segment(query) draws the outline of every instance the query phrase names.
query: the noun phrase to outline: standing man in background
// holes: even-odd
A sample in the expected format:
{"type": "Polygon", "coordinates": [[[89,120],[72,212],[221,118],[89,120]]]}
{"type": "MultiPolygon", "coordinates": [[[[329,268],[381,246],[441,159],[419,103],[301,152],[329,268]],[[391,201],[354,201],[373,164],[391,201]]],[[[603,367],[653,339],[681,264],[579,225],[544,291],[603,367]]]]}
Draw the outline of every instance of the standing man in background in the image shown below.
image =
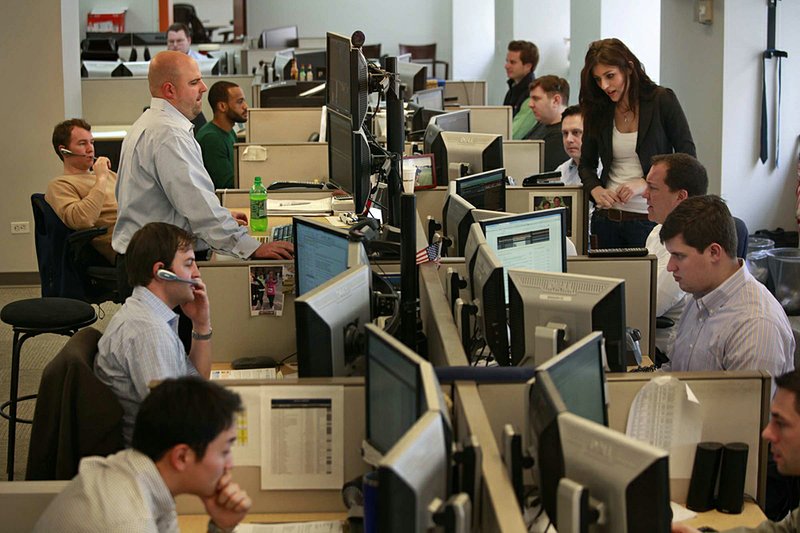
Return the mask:
{"type": "Polygon", "coordinates": [[[524,139],[537,123],[528,105],[529,95],[529,88],[535,77],[534,71],[539,61],[539,52],[537,46],[532,42],[521,40],[514,40],[509,43],[505,66],[506,73],[508,78],[507,83],[509,87],[502,104],[511,106],[513,115],[512,130],[512,139],[518,140],[524,139]]]}
{"type": "Polygon", "coordinates": [[[234,83],[226,81],[218,81],[210,89],[208,95],[209,104],[213,110],[214,114],[212,121],[207,123],[198,131],[196,138],[201,147],[203,163],[211,178],[216,189],[234,188],[234,145],[236,141],[235,124],[247,122],[248,106],[242,89],[234,83]]]}

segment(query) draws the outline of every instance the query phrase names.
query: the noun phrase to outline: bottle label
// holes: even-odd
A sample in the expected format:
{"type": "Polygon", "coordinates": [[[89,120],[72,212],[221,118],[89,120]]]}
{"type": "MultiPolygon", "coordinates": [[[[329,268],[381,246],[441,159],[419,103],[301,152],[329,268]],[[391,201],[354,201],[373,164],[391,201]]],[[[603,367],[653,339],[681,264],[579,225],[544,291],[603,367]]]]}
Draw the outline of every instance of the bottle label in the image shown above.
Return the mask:
{"type": "Polygon", "coordinates": [[[266,205],[266,199],[250,199],[250,213],[251,219],[259,219],[266,218],[267,214],[266,205]]]}

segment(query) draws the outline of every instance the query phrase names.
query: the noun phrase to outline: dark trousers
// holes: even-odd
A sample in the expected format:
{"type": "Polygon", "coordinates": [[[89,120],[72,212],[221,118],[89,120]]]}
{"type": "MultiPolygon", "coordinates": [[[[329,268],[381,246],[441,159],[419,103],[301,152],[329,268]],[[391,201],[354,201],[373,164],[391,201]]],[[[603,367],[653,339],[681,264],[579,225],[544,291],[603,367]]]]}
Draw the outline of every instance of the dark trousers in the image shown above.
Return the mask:
{"type": "MultiPolygon", "coordinates": [[[[610,220],[607,218],[598,214],[598,209],[592,214],[591,225],[591,234],[596,237],[596,248],[605,248],[644,247],[646,240],[656,223],[646,220],[628,220],[619,222],[610,220]]],[[[595,238],[591,240],[595,243],[595,238]]]]}

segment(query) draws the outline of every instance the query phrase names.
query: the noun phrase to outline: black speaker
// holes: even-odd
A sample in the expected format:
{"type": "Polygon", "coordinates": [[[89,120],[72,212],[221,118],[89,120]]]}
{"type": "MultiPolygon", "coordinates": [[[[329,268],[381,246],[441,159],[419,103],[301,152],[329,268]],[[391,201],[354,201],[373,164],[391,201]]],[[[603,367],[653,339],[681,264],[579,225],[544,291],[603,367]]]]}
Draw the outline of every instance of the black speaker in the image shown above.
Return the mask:
{"type": "Polygon", "coordinates": [[[697,512],[704,512],[715,508],[715,493],[716,485],[722,453],[723,445],[717,442],[702,442],[697,445],[687,498],[687,508],[697,512]]]}
{"type": "Polygon", "coordinates": [[[717,510],[724,513],[737,514],[742,511],[745,480],[747,464],[748,444],[735,442],[726,444],[723,448],[717,502],[717,510]]]}

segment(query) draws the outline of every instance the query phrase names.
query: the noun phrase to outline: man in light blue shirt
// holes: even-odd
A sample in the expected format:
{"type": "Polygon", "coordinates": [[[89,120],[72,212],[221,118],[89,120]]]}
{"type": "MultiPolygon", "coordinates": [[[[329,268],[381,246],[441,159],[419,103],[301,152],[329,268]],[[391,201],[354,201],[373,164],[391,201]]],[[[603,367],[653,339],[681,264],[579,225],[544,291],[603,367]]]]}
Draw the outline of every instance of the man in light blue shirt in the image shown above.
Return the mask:
{"type": "Polygon", "coordinates": [[[130,443],[135,419],[140,403],[148,394],[150,381],[189,375],[211,376],[211,322],[208,295],[195,260],[193,247],[194,237],[188,232],[170,224],[155,222],[146,225],[135,233],[129,244],[126,259],[127,276],[134,288],[132,294],[111,320],[98,345],[98,354],[95,360],[95,373],[102,382],[109,386],[118,398],[123,408],[123,433],[126,443],[130,443]],[[178,335],[178,315],[172,310],[179,306],[192,325],[191,344],[188,355],[178,335]],[[157,273],[163,269],[176,276],[178,280],[162,279],[157,273]]]}
{"type": "Polygon", "coordinates": [[[167,49],[171,51],[176,51],[181,52],[196,60],[210,59],[196,51],[191,49],[191,38],[188,27],[182,23],[175,23],[170,25],[167,31],[167,49]]]}

